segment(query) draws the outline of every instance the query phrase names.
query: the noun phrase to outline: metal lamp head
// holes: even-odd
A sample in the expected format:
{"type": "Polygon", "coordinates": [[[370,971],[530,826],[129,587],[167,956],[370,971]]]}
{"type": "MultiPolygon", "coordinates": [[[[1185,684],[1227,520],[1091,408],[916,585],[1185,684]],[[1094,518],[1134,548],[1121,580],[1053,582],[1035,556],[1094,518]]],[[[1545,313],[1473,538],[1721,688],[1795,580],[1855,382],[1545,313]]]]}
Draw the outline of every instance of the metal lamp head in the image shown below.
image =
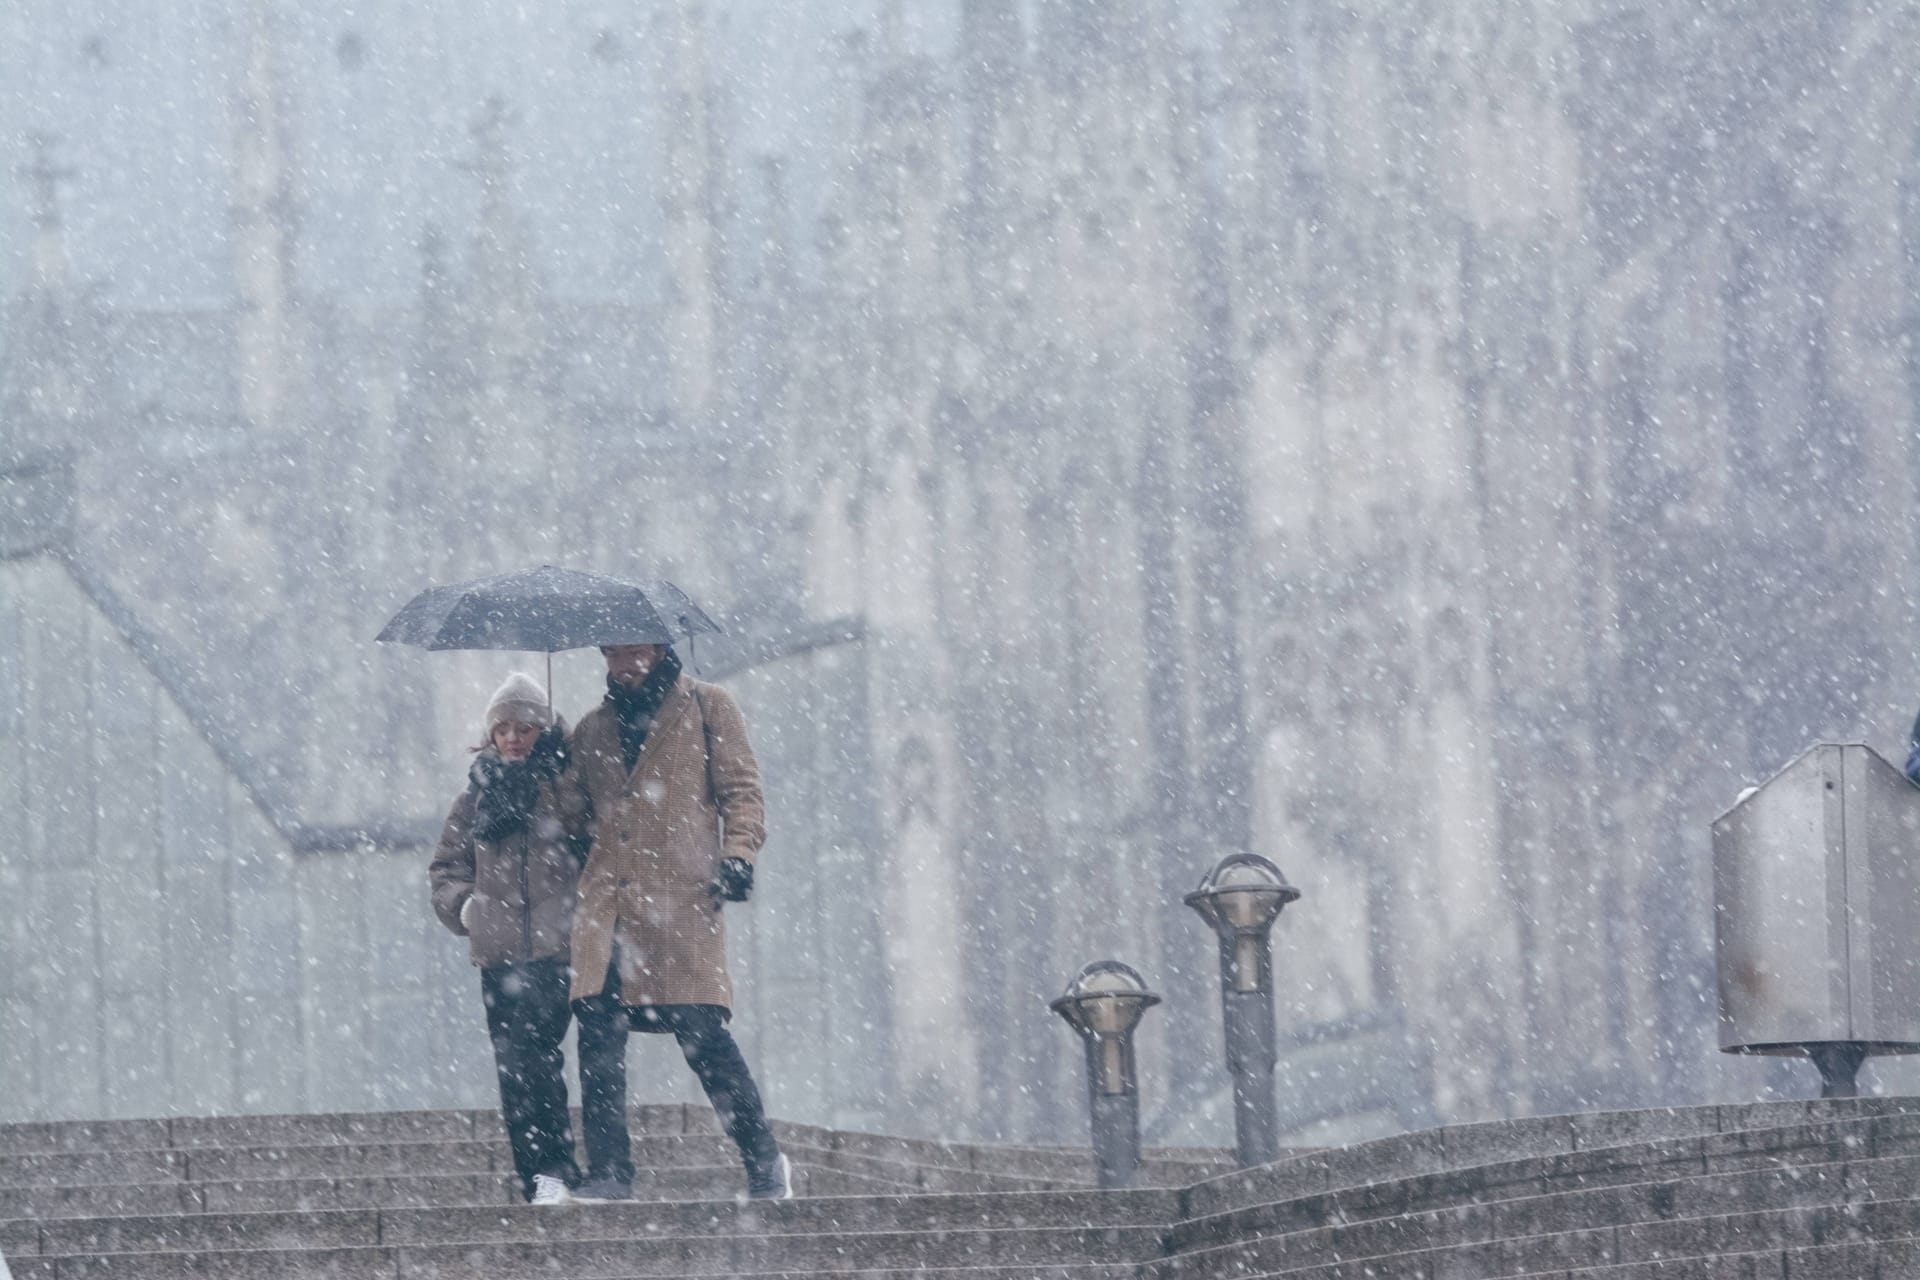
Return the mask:
{"type": "Polygon", "coordinates": [[[1184,902],[1198,912],[1216,932],[1226,937],[1263,933],[1269,929],[1286,904],[1300,898],[1300,891],[1288,884],[1275,864],[1260,855],[1239,853],[1227,856],[1205,877],[1196,891],[1185,896],[1184,902]]]}
{"type": "Polygon", "coordinates": [[[1089,962],[1069,983],[1065,993],[1049,1005],[1081,1035],[1087,1046],[1090,1086],[1096,1094],[1111,1097],[1131,1097],[1134,1090],[1133,1052],[1130,1039],[1145,1010],[1160,1001],[1160,997],[1150,991],[1141,975],[1126,964],[1111,960],[1089,962]]]}
{"type": "Polygon", "coordinates": [[[1084,1036],[1103,1038],[1125,1037],[1132,1033],[1145,1010],[1160,1001],[1160,997],[1150,991],[1140,973],[1120,961],[1105,960],[1089,963],[1072,979],[1063,995],[1050,1003],[1050,1007],[1084,1036]]]}

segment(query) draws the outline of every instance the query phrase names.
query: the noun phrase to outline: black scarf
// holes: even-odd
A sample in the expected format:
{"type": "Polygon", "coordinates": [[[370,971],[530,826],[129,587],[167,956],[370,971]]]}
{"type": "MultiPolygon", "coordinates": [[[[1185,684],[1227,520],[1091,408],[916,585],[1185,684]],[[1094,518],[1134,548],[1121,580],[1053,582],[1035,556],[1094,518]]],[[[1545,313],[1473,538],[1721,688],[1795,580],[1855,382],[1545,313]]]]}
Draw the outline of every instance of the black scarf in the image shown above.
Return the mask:
{"type": "Polygon", "coordinates": [[[564,731],[557,726],[545,729],[524,761],[510,762],[500,757],[496,749],[488,748],[473,761],[469,775],[474,791],[474,829],[477,836],[491,844],[527,826],[537,805],[539,784],[557,778],[568,762],[564,731]]]}
{"type": "Polygon", "coordinates": [[[638,685],[630,688],[609,677],[605,702],[616,713],[623,756],[627,770],[633,768],[661,705],[681,673],[682,664],[672,649],[668,648],[638,685]]]}

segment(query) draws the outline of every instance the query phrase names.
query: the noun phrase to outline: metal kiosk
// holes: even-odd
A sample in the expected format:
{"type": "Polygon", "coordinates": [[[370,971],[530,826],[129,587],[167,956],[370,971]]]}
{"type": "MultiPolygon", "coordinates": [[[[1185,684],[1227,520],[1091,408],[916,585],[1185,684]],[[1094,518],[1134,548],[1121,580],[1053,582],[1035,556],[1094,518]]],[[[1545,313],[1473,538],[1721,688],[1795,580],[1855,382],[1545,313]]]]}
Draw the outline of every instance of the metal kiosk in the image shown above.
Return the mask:
{"type": "Polygon", "coordinates": [[[1855,1097],[1857,1070],[1868,1055],[1920,1053],[1920,792],[1892,765],[1863,744],[1820,743],[1813,746],[1757,789],[1744,795],[1713,824],[1714,892],[1721,1050],[1738,1054],[1805,1055],[1820,1069],[1824,1097],[1855,1097]]]}

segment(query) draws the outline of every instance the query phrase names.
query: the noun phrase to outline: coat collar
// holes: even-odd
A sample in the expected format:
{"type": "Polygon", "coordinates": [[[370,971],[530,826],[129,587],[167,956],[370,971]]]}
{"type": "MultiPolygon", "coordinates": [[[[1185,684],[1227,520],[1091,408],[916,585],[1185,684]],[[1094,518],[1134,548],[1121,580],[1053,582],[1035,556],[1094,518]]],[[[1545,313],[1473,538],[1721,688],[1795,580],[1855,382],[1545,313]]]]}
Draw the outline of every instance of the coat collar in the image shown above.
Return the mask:
{"type": "MultiPolygon", "coordinates": [[[[662,740],[684,715],[692,699],[691,688],[687,675],[682,673],[669,690],[655,714],[653,723],[627,777],[631,777],[656,754],[662,740]]],[[[620,760],[618,741],[619,731],[617,714],[608,718],[614,737],[614,760],[620,760]]]]}

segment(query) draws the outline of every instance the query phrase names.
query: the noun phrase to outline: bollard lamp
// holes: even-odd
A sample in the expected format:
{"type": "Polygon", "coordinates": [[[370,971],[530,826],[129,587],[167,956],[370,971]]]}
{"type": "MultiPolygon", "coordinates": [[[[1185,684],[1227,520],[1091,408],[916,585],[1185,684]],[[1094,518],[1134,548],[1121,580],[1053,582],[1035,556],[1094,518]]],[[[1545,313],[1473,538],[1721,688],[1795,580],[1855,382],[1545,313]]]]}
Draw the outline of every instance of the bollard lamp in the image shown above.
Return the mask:
{"type": "Polygon", "coordinates": [[[1135,969],[1116,960],[1101,960],[1085,965],[1067,986],[1065,993],[1048,1005],[1079,1033],[1086,1047],[1091,1127],[1100,1187],[1115,1188],[1128,1186],[1139,1161],[1138,1093],[1132,1037],[1145,1010],[1161,1001],[1135,969]]]}
{"type": "Polygon", "coordinates": [[[1236,992],[1272,991],[1270,953],[1266,946],[1267,935],[1285,905],[1301,897],[1299,890],[1288,884],[1274,862],[1253,853],[1236,853],[1223,859],[1184,900],[1213,928],[1223,943],[1223,976],[1236,992]]]}
{"type": "Polygon", "coordinates": [[[1101,1094],[1120,1095],[1133,1089],[1131,1036],[1145,1010],[1160,1001],[1136,970],[1116,960],[1092,961],[1078,973],[1061,996],[1049,1005],[1098,1051],[1093,1085],[1101,1094]]]}
{"type": "Polygon", "coordinates": [[[1183,900],[1213,928],[1218,939],[1227,1063],[1233,1083],[1237,1157],[1243,1168],[1271,1162],[1279,1157],[1277,1104],[1273,1077],[1277,1059],[1270,930],[1286,904],[1301,897],[1271,861],[1252,853],[1236,853],[1223,858],[1183,900]]]}

